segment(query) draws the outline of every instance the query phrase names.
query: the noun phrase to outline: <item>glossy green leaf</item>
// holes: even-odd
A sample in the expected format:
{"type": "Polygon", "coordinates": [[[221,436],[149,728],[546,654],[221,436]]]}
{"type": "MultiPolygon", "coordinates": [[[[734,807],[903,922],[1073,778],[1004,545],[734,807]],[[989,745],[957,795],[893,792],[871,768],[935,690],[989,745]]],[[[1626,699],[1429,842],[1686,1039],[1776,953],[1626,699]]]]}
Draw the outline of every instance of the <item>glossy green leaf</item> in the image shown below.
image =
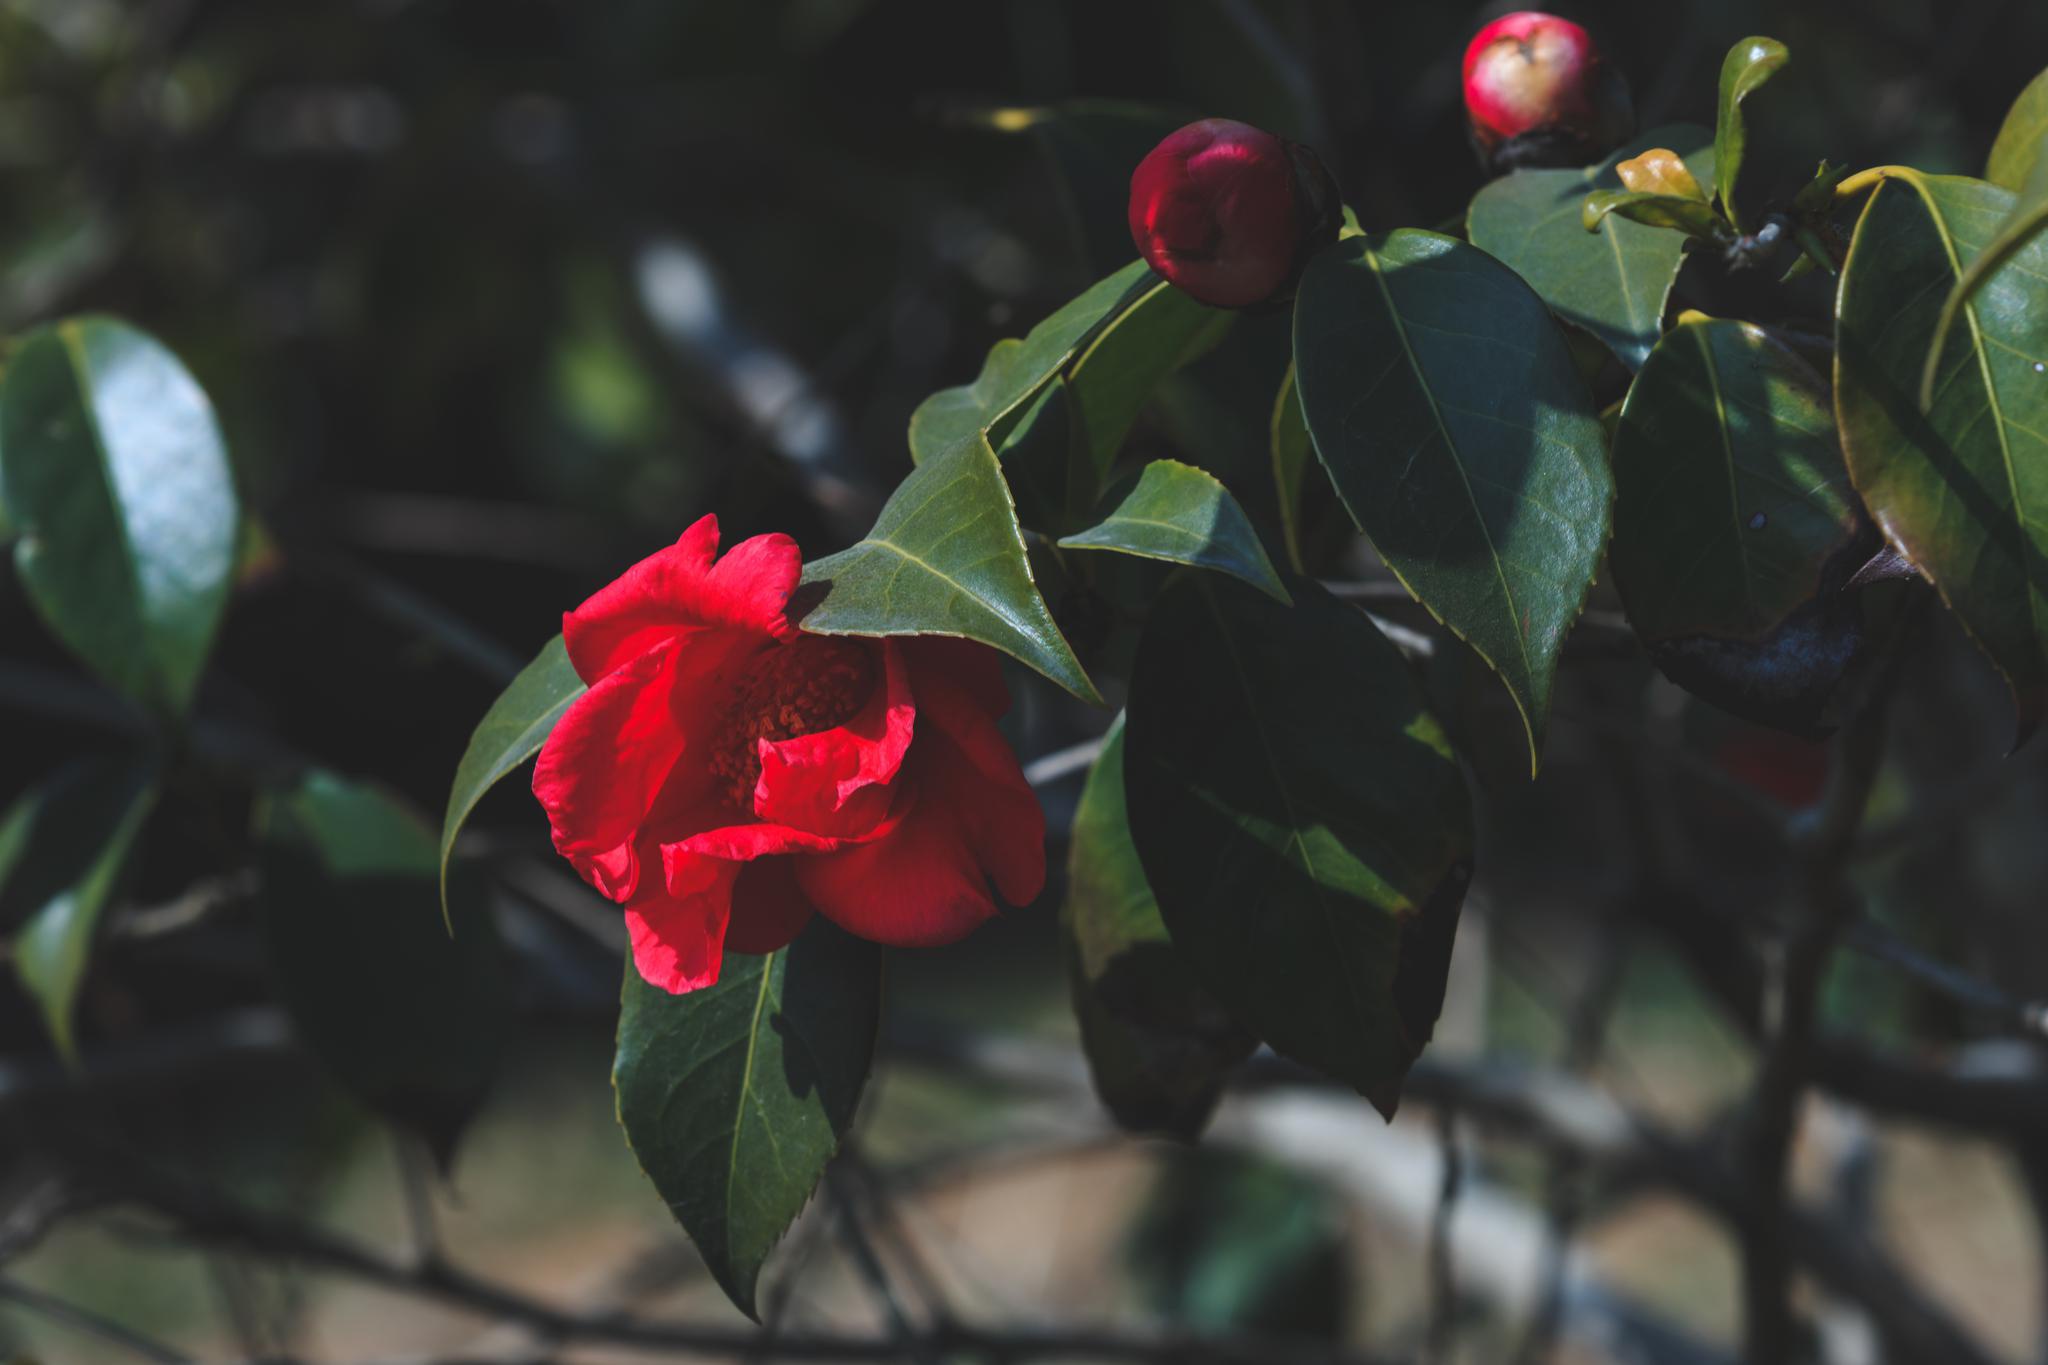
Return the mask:
{"type": "Polygon", "coordinates": [[[1718,114],[1715,141],[1715,185],[1721,209],[1740,231],[1744,222],[1735,195],[1739,172],[1746,153],[1747,132],[1741,106],[1744,101],[1785,66],[1791,56],[1785,46],[1773,38],[1757,36],[1743,39],[1734,45],[1725,57],[1720,76],[1718,114]]]}
{"type": "Polygon", "coordinates": [[[1612,490],[1600,424],[1563,335],[1540,299],[1510,270],[1475,248],[1436,233],[1402,230],[1350,239],[1312,261],[1301,283],[1295,311],[1295,350],[1301,406],[1318,454],[1353,519],[1411,593],[1479,653],[1507,685],[1529,732],[1533,770],[1540,748],[1555,670],[1565,634],[1581,609],[1606,543],[1612,490]]]}
{"type": "Polygon", "coordinates": [[[1696,199],[1675,195],[1604,189],[1589,194],[1582,205],[1581,224],[1588,232],[1599,232],[1608,217],[1617,216],[1648,227],[1678,231],[1709,242],[1721,241],[1729,237],[1727,225],[1711,206],[1696,199]]]}
{"type": "Polygon", "coordinates": [[[1469,240],[1519,273],[1560,317],[1598,338],[1631,370],[1639,369],[1659,335],[1668,295],[1683,263],[1685,236],[1627,221],[1605,222],[1597,236],[1583,230],[1583,204],[1590,191],[1622,189],[1615,166],[1652,148],[1665,147],[1681,152],[1689,169],[1704,184],[1712,181],[1711,134],[1704,129],[1683,125],[1656,129],[1636,139],[1599,165],[1579,170],[1521,170],[1493,180],[1473,198],[1468,213],[1469,240]]]}
{"type": "Polygon", "coordinates": [[[2040,163],[2048,158],[2048,70],[2043,70],[2023,90],[2010,109],[1995,140],[1987,162],[1985,178],[1994,184],[2016,192],[2022,190],[2040,169],[2040,163]]]}
{"type": "Polygon", "coordinates": [[[1062,934],[1074,1005],[1096,1091],[1119,1124],[1130,1130],[1194,1138],[1208,1120],[1228,1070],[1247,1056],[1256,1043],[1192,975],[1174,951],[1131,839],[1125,806],[1121,717],[1110,732],[1084,787],[1071,829],[1068,893],[1062,909],[1062,934]]]}
{"type": "Polygon", "coordinates": [[[204,665],[230,585],[237,543],[238,503],[219,428],[205,394],[173,355],[147,335],[111,319],[84,317],[33,332],[12,355],[0,384],[0,494],[19,533],[14,556],[27,596],[53,632],[104,680],[152,710],[174,714],[185,709],[204,665]]]}
{"type": "Polygon", "coordinates": [[[1125,779],[1131,835],[1177,954],[1236,1018],[1275,1050],[1352,1085],[1391,1115],[1406,1073],[1430,1036],[1441,1002],[1471,851],[1470,810],[1463,779],[1441,727],[1426,709],[1400,652],[1365,619],[1307,579],[1293,583],[1297,604],[1287,608],[1229,577],[1192,575],[1168,586],[1149,615],[1133,668],[1125,744],[1125,779]]]}
{"type": "MultiPolygon", "coordinates": [[[[1984,284],[2048,229],[2048,156],[2036,160],[2012,207],[1994,236],[1967,264],[1943,303],[1923,370],[1919,400],[1923,411],[1932,405],[1934,387],[1946,347],[1962,317],[1962,311],[1984,284]]],[[[2036,280],[2031,287],[2039,291],[2040,283],[2036,280]]],[[[2019,282],[2024,289],[2029,283],[2023,278],[2019,282]]]]}
{"type": "Polygon", "coordinates": [[[1856,506],[1837,441],[1828,384],[1806,361],[1750,323],[1719,319],[1690,321],[1674,329],[1653,352],[1623,404],[1612,450],[1617,505],[1610,563],[1633,626],[1651,640],[1707,635],[1752,641],[1768,633],[1817,593],[1824,565],[1856,535],[1856,506]]]}
{"type": "Polygon", "coordinates": [[[980,375],[970,384],[939,391],[925,400],[912,414],[909,435],[912,458],[918,463],[952,449],[974,434],[988,432],[992,445],[999,448],[1010,424],[1096,332],[1132,302],[1160,284],[1142,261],[1136,261],[1098,282],[1034,327],[1024,339],[1004,339],[991,348],[980,375]]]}
{"type": "Polygon", "coordinates": [[[438,851],[430,828],[381,789],[314,769],[289,790],[267,797],[258,812],[262,904],[270,962],[283,1002],[312,1053],[371,1110],[420,1131],[447,1165],[461,1130],[481,1102],[511,1021],[500,950],[480,880],[457,868],[446,898],[454,933],[445,932],[437,906],[438,851]]]}
{"type": "Polygon", "coordinates": [[[2009,682],[2015,698],[2020,739],[2032,733],[2048,708],[2048,421],[2048,316],[2042,281],[2048,280],[2048,237],[2037,236],[1988,279],[1966,306],[1939,363],[1928,408],[1916,402],[1924,360],[1945,298],[2011,214],[2013,194],[1969,178],[1927,176],[1901,168],[1890,172],[1872,194],[1856,229],[1838,293],[1836,383],[1837,414],[1851,478],[1885,537],[1929,580],[2009,682]]]}
{"type": "Polygon", "coordinates": [[[880,1014],[882,959],[878,946],[852,937],[819,917],[787,948],[766,956],[729,955],[714,986],[674,997],[648,984],[627,964],[613,1076],[620,1122],[634,1154],[726,1293],[741,1310],[754,1317],[758,1274],[771,1251],[803,1207],[852,1122],[871,1062],[880,1014]]]}
{"type": "Polygon", "coordinates": [[[1290,360],[1270,418],[1270,448],[1283,536],[1291,568],[1296,572],[1305,572],[1303,541],[1303,498],[1307,472],[1314,457],[1313,447],[1301,409],[1297,391],[1294,362],[1290,360]]]}
{"type": "Polygon", "coordinates": [[[805,565],[800,599],[792,605],[805,630],[823,634],[877,636],[932,634],[964,636],[1007,652],[1085,700],[1099,703],[1099,696],[1051,616],[1035,584],[1007,485],[987,440],[973,434],[950,449],[930,456],[895,490],[868,535],[849,549],[805,565]]]}
{"type": "Polygon", "coordinates": [[[1089,507],[1124,441],[1159,385],[1169,376],[1215,347],[1235,323],[1236,312],[1205,306],[1173,286],[1160,281],[1110,320],[1070,364],[1066,378],[1074,427],[1070,506],[1089,507]]]}
{"type": "Polygon", "coordinates": [[[458,766],[446,808],[439,843],[439,881],[444,917],[447,913],[448,870],[453,848],[466,820],[487,791],[537,753],[561,717],[586,688],[568,659],[563,639],[558,635],[527,665],[494,702],[475,729],[458,766]]]}
{"type": "Polygon", "coordinates": [[[1234,575],[1284,602],[1291,600],[1248,518],[1225,487],[1209,473],[1174,460],[1155,460],[1146,466],[1137,484],[1102,523],[1058,542],[1064,548],[1105,550],[1207,568],[1234,575]]]}
{"type": "Polygon", "coordinates": [[[124,764],[96,762],[78,766],[24,795],[0,823],[0,921],[23,924],[14,943],[15,968],[26,990],[35,1001],[61,1054],[75,1058],[74,1011],[104,914],[118,892],[133,845],[157,798],[156,774],[147,762],[124,764]]]}

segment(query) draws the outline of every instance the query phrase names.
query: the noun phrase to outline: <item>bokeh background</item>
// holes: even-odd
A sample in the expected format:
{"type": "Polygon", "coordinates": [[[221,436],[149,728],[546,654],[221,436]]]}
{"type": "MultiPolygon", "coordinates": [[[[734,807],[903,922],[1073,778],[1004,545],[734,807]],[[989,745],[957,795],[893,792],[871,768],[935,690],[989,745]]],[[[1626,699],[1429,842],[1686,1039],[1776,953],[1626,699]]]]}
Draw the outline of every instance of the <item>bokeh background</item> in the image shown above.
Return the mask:
{"type": "MultiPolygon", "coordinates": [[[[440,809],[463,744],[504,677],[558,628],[558,613],[709,510],[737,537],[783,529],[816,556],[855,539],[907,467],[906,418],[926,393],[973,377],[983,353],[1128,257],[1121,189],[1156,117],[1237,116],[1317,147],[1368,227],[1454,223],[1481,179],[1463,131],[1456,70],[1467,37],[1503,6],[1357,0],[10,0],[0,4],[0,334],[84,310],[120,314],[164,339],[194,369],[220,410],[255,531],[200,712],[440,809]]],[[[1087,1100],[1056,947],[1057,877],[1046,898],[953,950],[897,957],[886,1055],[863,1120],[863,1147],[956,1313],[998,1320],[1179,1322],[1338,1337],[1404,1353],[1433,1330],[1428,1242],[1444,1168],[1437,1113],[1424,1099],[1388,1131],[1353,1101],[1291,1116],[1230,1100],[1203,1150],[1114,1138],[1087,1100]],[[1029,1085],[1001,1086],[938,1040],[1011,1040],[1029,1085]]],[[[1616,918],[1612,892],[1647,857],[1698,870],[1670,905],[1761,897],[1775,866],[1735,785],[1801,804],[1825,756],[1704,713],[1637,662],[1616,660],[1569,687],[1543,783],[1482,771],[1489,817],[1438,1055],[1573,1067],[1672,1125],[1709,1124],[1742,1096],[1754,1062],[1746,1030],[1665,928],[1616,918]],[[1574,1003],[1597,991],[1614,1003],[1600,1040],[1585,1039],[1574,1003]],[[1637,772],[1645,733],[1671,764],[1637,772]]],[[[243,906],[109,944],[82,1007],[87,1041],[167,1053],[87,1088],[64,1082],[25,998],[0,984],[0,1154],[26,1109],[66,1105],[273,1207],[402,1246],[411,1164],[286,1038],[184,1054],[171,1045],[219,1018],[261,1021],[269,992],[243,906]]],[[[614,1124],[607,1080],[618,963],[600,909],[548,887],[500,897],[523,1000],[516,1036],[446,1182],[421,1177],[452,1255],[562,1301],[736,1322],[634,1165],[614,1124]]],[[[1721,53],[1751,31],[1783,38],[1795,61],[1750,107],[1767,133],[1757,179],[1793,189],[1820,159],[1975,173],[2011,98],[2048,60],[2048,7],[2035,0],[1607,0],[1556,7],[1591,26],[1632,81],[1644,124],[1710,120],[1721,53]]],[[[1896,818],[1927,790],[1986,789],[1933,837],[1874,850],[1868,886],[1894,932],[2019,994],[2048,992],[2039,918],[2048,802],[2035,768],[1982,783],[2007,740],[2005,698],[1966,644],[1941,627],[1924,652],[1881,803],[1896,818]]],[[[215,1359],[486,1359],[523,1341],[467,1316],[320,1277],[273,1257],[190,1251],[112,1213],[65,1222],[5,1272],[215,1359]]],[[[2025,1146],[1936,1125],[1868,1119],[1822,1101],[1809,1114],[1801,1189],[1852,1203],[1938,1303],[2009,1360],[2041,1358],[2043,1269],[2025,1146]]],[[[1740,1313],[1727,1230],[1686,1202],[1622,1185],[1575,1212],[1598,1281],[1688,1342],[1728,1355],[1740,1313]]],[[[1538,1149],[1462,1134],[1472,1225],[1455,1337],[1470,1361],[1507,1359],[1531,1308],[1555,1178],[1538,1149]]],[[[1169,388],[1135,439],[1216,468],[1261,515],[1277,320],[1259,321],[1169,388]]],[[[42,695],[69,663],[0,574],[0,799],[122,736],[42,695]]],[[[1829,985],[1832,1022],[1902,1052],[2036,1066],[2033,1050],[1956,1001],[1851,952],[1829,985]]],[[[842,1247],[812,1219],[792,1239],[787,1324],[860,1328],[880,1321],[842,1247]]],[[[131,896],[160,908],[216,866],[199,815],[152,826],[131,896]]],[[[35,1314],[0,1306],[0,1356],[59,1362],[133,1358],[35,1314]]],[[[1095,719],[1025,681],[1013,738],[1028,759],[1086,740],[1095,719]]],[[[472,823],[519,868],[544,861],[545,827],[515,780],[472,823]]],[[[1473,732],[1506,719],[1452,663],[1441,678],[1473,732]]],[[[1056,840],[1078,791],[1078,773],[1041,786],[1056,840]]],[[[0,1196],[33,1186],[26,1158],[0,1171],[0,1196]]],[[[1572,1341],[1558,1359],[1611,1358],[1572,1341]]]]}

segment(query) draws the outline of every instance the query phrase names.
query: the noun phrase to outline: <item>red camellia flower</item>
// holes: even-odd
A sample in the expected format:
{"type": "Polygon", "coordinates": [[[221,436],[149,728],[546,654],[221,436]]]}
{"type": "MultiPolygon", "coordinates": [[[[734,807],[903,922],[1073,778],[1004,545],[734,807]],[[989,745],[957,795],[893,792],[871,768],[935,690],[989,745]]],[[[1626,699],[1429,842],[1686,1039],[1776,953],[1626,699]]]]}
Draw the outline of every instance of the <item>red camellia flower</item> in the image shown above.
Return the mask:
{"type": "Polygon", "coordinates": [[[1206,305],[1237,308],[1264,302],[1285,293],[1315,250],[1336,238],[1339,196],[1329,173],[1312,151],[1246,124],[1226,119],[1208,119],[1187,125],[1166,138],[1145,157],[1132,176],[1128,218],[1134,244],[1153,271],[1206,305]]]}
{"type": "Polygon", "coordinates": [[[1032,901],[1044,884],[1044,816],[996,722],[1010,704],[992,649],[954,638],[850,638],[803,633],[786,613],[802,567],[796,544],[784,535],[755,536],[718,558],[718,521],[706,515],[671,546],[642,561],[563,618],[566,651],[589,690],[568,709],[542,749],[533,779],[559,851],[603,894],[624,905],[635,961],[645,980],[675,994],[715,982],[724,949],[763,954],[787,944],[815,910],[857,935],[886,944],[921,947],[956,940],[995,912],[989,883],[1012,905],[1032,901]]]}
{"type": "Polygon", "coordinates": [[[1634,111],[1626,82],[1609,66],[1588,32],[1576,23],[1541,12],[1511,12],[1481,29],[1465,51],[1462,82],[1473,140],[1496,170],[1516,165],[1576,165],[1596,160],[1624,140],[1634,129],[1634,111]]]}

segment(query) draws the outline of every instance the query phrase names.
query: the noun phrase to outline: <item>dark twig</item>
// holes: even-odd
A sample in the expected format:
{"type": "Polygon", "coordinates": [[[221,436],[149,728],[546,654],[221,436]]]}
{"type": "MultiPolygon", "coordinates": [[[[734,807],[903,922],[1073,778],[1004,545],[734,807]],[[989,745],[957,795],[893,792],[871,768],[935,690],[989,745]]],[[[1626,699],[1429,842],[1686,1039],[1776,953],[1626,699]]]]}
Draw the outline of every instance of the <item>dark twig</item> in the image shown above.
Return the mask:
{"type": "Polygon", "coordinates": [[[1454,1261],[1452,1224],[1464,1176],[1464,1165],[1458,1130],[1458,1115],[1455,1106],[1443,1106],[1437,1110],[1438,1144],[1442,1162],[1438,1193],[1429,1239],[1430,1320],[1424,1358],[1434,1365],[1448,1365],[1454,1348],[1459,1302],[1454,1261]]]}
{"type": "Polygon", "coordinates": [[[192,1365],[192,1358],[138,1333],[124,1325],[91,1310],[5,1277],[0,1277],[0,1302],[10,1302],[25,1310],[113,1345],[138,1358],[157,1362],[161,1365],[192,1365]]]}

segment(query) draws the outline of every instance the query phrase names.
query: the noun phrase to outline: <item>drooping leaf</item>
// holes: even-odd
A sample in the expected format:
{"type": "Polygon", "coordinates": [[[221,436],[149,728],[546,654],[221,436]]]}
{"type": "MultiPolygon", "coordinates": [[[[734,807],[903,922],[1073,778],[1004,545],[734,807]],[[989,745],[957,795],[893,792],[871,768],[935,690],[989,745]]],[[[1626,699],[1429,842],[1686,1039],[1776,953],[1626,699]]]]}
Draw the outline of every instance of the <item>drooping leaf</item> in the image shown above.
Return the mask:
{"type": "Polygon", "coordinates": [[[1209,473],[1174,460],[1155,460],[1146,466],[1137,484],[1102,523],[1058,542],[1064,548],[1106,550],[1217,570],[1240,578],[1283,602],[1290,600],[1251,523],[1225,487],[1209,473]]]}
{"type": "Polygon", "coordinates": [[[1362,616],[1307,579],[1293,582],[1296,605],[1287,608],[1226,576],[1190,576],[1167,587],[1148,617],[1132,674],[1125,744],[1125,779],[1131,835],[1177,955],[1238,1020],[1275,1050],[1351,1084],[1391,1115],[1406,1073],[1430,1035],[1440,1004],[1471,852],[1470,812],[1463,780],[1442,729],[1424,706],[1400,652],[1362,616]]]}
{"type": "Polygon", "coordinates": [[[988,441],[975,433],[950,449],[927,457],[892,494],[867,536],[848,549],[805,565],[801,600],[791,607],[807,631],[824,634],[875,636],[934,634],[964,636],[1007,652],[1085,700],[1099,703],[1098,694],[1061,634],[1034,583],[1009,491],[988,441]]]}
{"type": "Polygon", "coordinates": [[[438,850],[426,823],[379,789],[314,769],[289,790],[268,796],[259,810],[261,894],[269,956],[283,1002],[314,1055],[372,1111],[419,1131],[446,1166],[462,1129],[483,1098],[511,1018],[499,947],[481,882],[457,868],[446,898],[452,936],[437,911],[438,850]]]}
{"type": "Polygon", "coordinates": [[[1747,133],[1741,105],[1789,62],[1790,53],[1782,43],[1768,37],[1754,36],[1739,41],[1729,50],[1721,69],[1715,147],[1715,185],[1721,209],[1740,231],[1744,222],[1735,195],[1739,172],[1746,153],[1747,133]]]}
{"type": "Polygon", "coordinates": [[[138,760],[130,763],[93,762],[73,768],[24,795],[0,823],[0,921],[22,924],[14,943],[15,967],[24,987],[36,1002],[57,1048],[67,1059],[75,1057],[74,1011],[104,913],[118,892],[135,841],[159,793],[153,764],[138,760]]]}
{"type": "Polygon", "coordinates": [[[1257,1044],[1196,980],[1174,951],[1131,839],[1125,805],[1123,767],[1123,722],[1120,718],[1110,731],[1083,790],[1071,829],[1069,885],[1061,922],[1073,1000],[1096,1091],[1119,1124],[1130,1130],[1194,1138],[1204,1125],[1219,1096],[1225,1073],[1257,1044]]]}
{"type": "Polygon", "coordinates": [[[1477,651],[1505,682],[1524,720],[1536,765],[1562,639],[1581,609],[1607,538],[1612,488],[1600,424],[1562,334],[1541,301],[1514,273],[1481,251],[1434,232],[1401,230],[1345,240],[1310,263],[1299,288],[1295,316],[1297,380],[1306,426],[1342,500],[1387,564],[1416,598],[1477,651]]]}
{"type": "Polygon", "coordinates": [[[1722,241],[1728,237],[1728,227],[1709,204],[1685,196],[1621,190],[1601,189],[1588,195],[1582,207],[1581,224],[1588,232],[1599,232],[1608,217],[1617,216],[1645,226],[1676,231],[1710,242],[1722,241]]]}
{"type": "Polygon", "coordinates": [[[991,348],[980,375],[970,384],[939,391],[925,400],[914,412],[909,425],[912,460],[919,463],[953,448],[974,433],[989,432],[992,446],[1000,447],[1012,421],[1100,328],[1134,300],[1159,284],[1142,261],[1136,261],[1104,278],[1039,323],[1022,339],[1004,339],[991,348]]]}
{"type": "Polygon", "coordinates": [[[1296,573],[1305,572],[1302,498],[1308,469],[1314,457],[1313,447],[1301,410],[1297,390],[1294,364],[1291,359],[1276,398],[1270,424],[1270,446],[1283,535],[1291,567],[1296,573]]]}
{"type": "Polygon", "coordinates": [[[1629,616],[1654,661],[1674,681],[1735,715],[1807,736],[1831,729],[1830,703],[1862,647],[1864,628],[1860,606],[1842,588],[1871,548],[1840,453],[1827,382],[1803,359],[1753,324],[1692,316],[1660,342],[1623,404],[1612,449],[1617,498],[1609,562],[1629,616]]]}
{"type": "Polygon", "coordinates": [[[740,1309],[753,1317],[760,1268],[809,1197],[850,1126],[870,1067],[879,1020],[882,968],[880,949],[817,918],[789,947],[765,956],[729,955],[714,986],[674,997],[647,983],[627,964],[613,1077],[620,1123],[639,1163],[699,1250],[717,1282],[740,1309]]]}
{"type": "Polygon", "coordinates": [[[1492,181],[1474,197],[1467,216],[1470,242],[1502,261],[1523,277],[1561,318],[1597,336],[1630,370],[1639,369],[1660,334],[1667,297],[1683,262],[1685,236],[1631,222],[1607,221],[1597,235],[1584,231],[1581,209],[1590,191],[1622,189],[1617,164],[1656,146],[1675,149],[1701,184],[1712,182],[1711,133],[1689,125],[1655,129],[1632,142],[1600,165],[1580,170],[1520,170],[1492,181]]]}
{"type": "Polygon", "coordinates": [[[117,320],[91,317],[62,322],[31,334],[12,355],[0,384],[0,493],[18,534],[14,558],[28,597],[51,630],[105,681],[159,714],[181,714],[203,669],[226,597],[237,549],[238,501],[220,432],[208,399],[178,360],[155,340],[117,320]]]}
{"type": "Polygon", "coordinates": [[[2022,190],[2035,175],[2048,150],[2048,69],[2044,69],[2024,88],[2011,107],[1997,135],[1987,161],[1985,178],[1994,184],[2016,192],[2022,190]]]}
{"type": "Polygon", "coordinates": [[[444,916],[448,915],[447,888],[450,857],[465,821],[488,790],[537,753],[561,717],[586,688],[568,658],[562,638],[558,635],[525,667],[487,711],[473,733],[457,769],[444,816],[438,855],[440,892],[444,916]]]}
{"type": "Polygon", "coordinates": [[[1945,299],[2012,210],[2014,195],[1985,182],[1898,169],[1874,189],[1856,229],[1838,290],[1836,409],[1851,478],[1885,537],[1928,578],[2013,689],[2021,741],[2037,727],[2048,705],[2048,437],[2048,310],[2042,306],[2042,279],[2048,278],[2048,237],[2035,237],[1974,294],[1943,352],[1928,408],[1916,402],[1922,368],[1945,299]]]}

